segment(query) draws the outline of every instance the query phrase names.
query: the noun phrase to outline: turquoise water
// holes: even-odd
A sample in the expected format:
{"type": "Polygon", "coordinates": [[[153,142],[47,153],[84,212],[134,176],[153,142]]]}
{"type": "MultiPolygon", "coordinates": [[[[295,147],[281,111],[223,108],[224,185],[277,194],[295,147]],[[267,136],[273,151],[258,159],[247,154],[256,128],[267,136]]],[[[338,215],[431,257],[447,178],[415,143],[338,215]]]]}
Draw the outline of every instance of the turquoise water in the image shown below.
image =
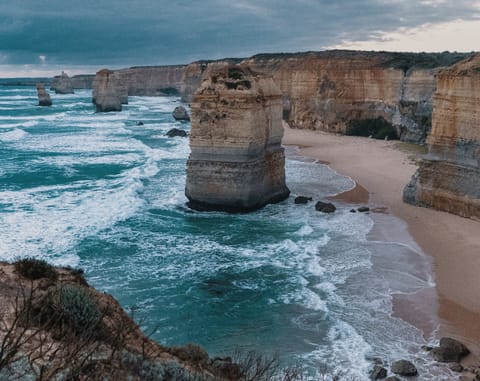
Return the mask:
{"type": "MultiPolygon", "coordinates": [[[[188,130],[189,124],[174,121],[170,114],[180,100],[173,97],[132,97],[121,113],[95,114],[90,91],[78,91],[73,95],[52,95],[54,105],[50,108],[37,108],[34,88],[0,88],[0,259],[9,260],[25,256],[44,258],[55,264],[82,267],[92,285],[115,296],[125,308],[135,307],[137,316],[144,319],[143,328],[148,332],[156,328],[153,337],[167,346],[194,342],[202,345],[213,355],[226,355],[237,347],[278,354],[285,363],[300,363],[314,374],[324,362],[334,369],[344,369],[351,375],[366,379],[374,357],[382,357],[386,362],[407,357],[415,362],[426,379],[450,379],[431,364],[418,348],[427,341],[418,329],[398,318],[392,317],[392,294],[407,294],[433,286],[429,261],[413,247],[402,244],[368,241],[366,237],[374,223],[369,215],[349,212],[353,205],[338,204],[338,211],[330,216],[314,211],[314,205],[295,206],[292,198],[253,213],[241,215],[194,212],[184,205],[185,166],[189,151],[188,139],[166,138],[165,134],[172,126],[188,130]],[[429,376],[434,367],[437,376],[429,376]]],[[[299,158],[291,148],[287,165],[287,183],[293,194],[309,195],[321,199],[353,187],[353,181],[336,173],[326,166],[299,158]]]]}

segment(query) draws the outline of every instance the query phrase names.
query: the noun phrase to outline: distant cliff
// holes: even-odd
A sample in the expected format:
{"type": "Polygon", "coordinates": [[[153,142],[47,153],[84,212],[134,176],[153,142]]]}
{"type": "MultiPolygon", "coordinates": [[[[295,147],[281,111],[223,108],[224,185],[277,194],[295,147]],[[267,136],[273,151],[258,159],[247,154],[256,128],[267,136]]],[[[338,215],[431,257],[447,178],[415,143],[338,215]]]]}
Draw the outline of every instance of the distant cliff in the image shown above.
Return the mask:
{"type": "Polygon", "coordinates": [[[405,189],[404,196],[405,201],[413,204],[430,207],[467,217],[472,217],[480,219],[480,53],[447,69],[441,71],[436,75],[437,89],[434,98],[433,121],[433,128],[428,140],[429,152],[420,163],[419,169],[405,189]]]}
{"type": "Polygon", "coordinates": [[[344,133],[352,133],[355,129],[367,127],[379,120],[384,124],[395,130],[398,136],[404,141],[423,142],[431,127],[432,97],[435,90],[435,72],[441,67],[448,66],[466,57],[466,54],[448,53],[402,53],[347,51],[327,51],[287,54],[260,54],[244,60],[236,59],[227,59],[215,61],[199,61],[186,65],[155,67],[136,67],[116,71],[124,84],[128,95],[181,95],[183,102],[191,102],[195,92],[201,85],[207,66],[213,62],[240,63],[250,67],[255,71],[272,76],[282,92],[284,109],[283,116],[293,128],[302,128],[344,133]]]}
{"type": "Polygon", "coordinates": [[[186,65],[174,65],[170,66],[156,66],[134,67],[126,69],[116,70],[120,80],[124,82],[126,91],[129,96],[151,96],[174,95],[180,95],[183,85],[186,65]]]}

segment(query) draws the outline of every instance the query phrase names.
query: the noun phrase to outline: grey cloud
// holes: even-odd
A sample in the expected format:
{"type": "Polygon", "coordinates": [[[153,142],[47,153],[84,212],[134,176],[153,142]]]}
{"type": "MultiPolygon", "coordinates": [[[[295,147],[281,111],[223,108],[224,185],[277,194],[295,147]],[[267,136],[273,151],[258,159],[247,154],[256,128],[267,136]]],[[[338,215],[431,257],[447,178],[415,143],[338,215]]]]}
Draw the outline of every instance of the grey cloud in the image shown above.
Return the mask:
{"type": "Polygon", "coordinates": [[[360,0],[287,0],[190,0],[169,1],[139,0],[83,0],[74,2],[63,0],[20,0],[14,1],[0,0],[0,57],[8,57],[8,63],[15,64],[37,63],[39,55],[47,55],[47,63],[68,64],[119,65],[163,64],[188,62],[196,59],[246,56],[260,52],[295,51],[318,49],[339,43],[344,39],[367,39],[380,32],[392,31],[400,27],[414,27],[428,22],[433,23],[459,19],[467,20],[480,17],[479,1],[468,1],[360,0]]]}

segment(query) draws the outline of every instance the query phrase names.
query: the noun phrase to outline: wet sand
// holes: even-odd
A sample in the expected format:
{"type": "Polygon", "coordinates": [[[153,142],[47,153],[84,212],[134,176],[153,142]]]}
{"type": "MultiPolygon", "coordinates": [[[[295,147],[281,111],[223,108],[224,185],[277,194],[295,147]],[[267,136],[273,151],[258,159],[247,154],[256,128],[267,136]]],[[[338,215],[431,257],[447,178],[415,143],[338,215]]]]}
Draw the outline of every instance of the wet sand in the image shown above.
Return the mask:
{"type": "MultiPolygon", "coordinates": [[[[300,155],[317,159],[328,163],[333,169],[354,179],[358,186],[351,191],[335,197],[343,202],[366,203],[375,210],[390,213],[406,222],[406,230],[413,238],[423,252],[432,257],[437,296],[432,302],[432,295],[416,295],[409,297],[396,297],[394,312],[419,327],[428,331],[427,324],[430,315],[436,313],[440,319],[437,337],[450,336],[464,341],[475,353],[479,355],[480,328],[480,222],[438,211],[405,204],[402,199],[403,188],[410,180],[417,167],[411,153],[398,149],[398,142],[375,140],[361,137],[341,136],[317,131],[295,130],[285,126],[285,135],[282,144],[298,146],[300,155]]],[[[395,241],[402,239],[400,231],[394,231],[382,225],[381,221],[376,221],[376,226],[369,236],[374,237],[379,234],[395,241]]],[[[375,221],[376,213],[371,213],[375,221]]]]}

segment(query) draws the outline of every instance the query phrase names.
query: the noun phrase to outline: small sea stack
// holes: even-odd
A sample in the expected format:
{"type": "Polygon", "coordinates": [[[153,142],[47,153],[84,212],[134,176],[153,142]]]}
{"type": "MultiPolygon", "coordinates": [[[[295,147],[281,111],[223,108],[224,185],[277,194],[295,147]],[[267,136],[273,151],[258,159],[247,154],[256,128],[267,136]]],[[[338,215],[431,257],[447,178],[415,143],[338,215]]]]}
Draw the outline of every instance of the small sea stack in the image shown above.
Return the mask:
{"type": "Polygon", "coordinates": [[[37,83],[36,85],[38,100],[38,105],[41,106],[50,106],[52,105],[52,101],[50,95],[46,92],[44,84],[40,83],[37,83]]]}
{"type": "Polygon", "coordinates": [[[51,86],[51,90],[54,90],[56,94],[74,94],[74,88],[73,83],[71,79],[66,73],[62,71],[61,75],[53,78],[51,86]]]}
{"type": "Polygon", "coordinates": [[[96,112],[103,112],[122,111],[122,96],[119,90],[118,80],[115,76],[113,71],[107,69],[103,69],[96,73],[94,83],[93,102],[96,106],[96,112]]]}
{"type": "Polygon", "coordinates": [[[288,197],[289,191],[285,183],[285,164],[284,149],[280,146],[283,135],[282,116],[282,95],[272,78],[256,74],[248,68],[235,65],[211,64],[207,70],[204,81],[195,94],[191,108],[190,154],[187,165],[186,195],[189,201],[187,206],[197,210],[212,210],[232,212],[248,212],[262,207],[267,204],[281,201],[288,197]]]}
{"type": "Polygon", "coordinates": [[[480,112],[480,53],[474,56],[440,72],[436,75],[437,89],[434,98],[434,104],[431,135],[428,139],[429,152],[421,161],[418,169],[411,181],[404,190],[404,201],[416,205],[430,207],[462,216],[480,219],[480,112]]]}

